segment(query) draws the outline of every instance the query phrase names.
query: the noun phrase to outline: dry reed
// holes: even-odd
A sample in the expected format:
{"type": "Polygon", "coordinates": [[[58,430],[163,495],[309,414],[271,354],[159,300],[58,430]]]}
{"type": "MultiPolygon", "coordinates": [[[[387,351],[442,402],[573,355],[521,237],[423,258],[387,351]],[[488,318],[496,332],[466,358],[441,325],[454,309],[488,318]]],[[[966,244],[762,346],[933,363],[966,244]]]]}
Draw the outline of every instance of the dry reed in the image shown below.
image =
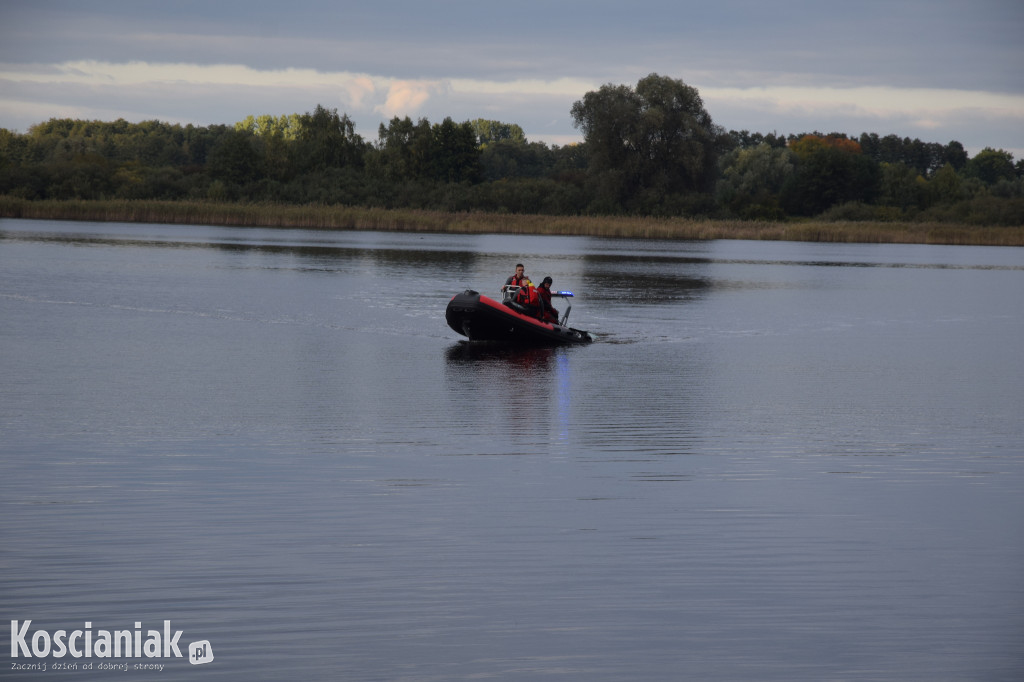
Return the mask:
{"type": "Polygon", "coordinates": [[[799,241],[1024,246],[1024,227],[982,227],[944,223],[819,221],[783,222],[604,216],[560,216],[484,213],[451,213],[423,210],[314,205],[246,204],[176,201],[128,200],[55,200],[33,201],[0,196],[0,217],[56,220],[190,224],[245,227],[270,227],[324,230],[366,230],[479,234],[484,233],[553,235],[690,240],[733,239],[799,241]]]}

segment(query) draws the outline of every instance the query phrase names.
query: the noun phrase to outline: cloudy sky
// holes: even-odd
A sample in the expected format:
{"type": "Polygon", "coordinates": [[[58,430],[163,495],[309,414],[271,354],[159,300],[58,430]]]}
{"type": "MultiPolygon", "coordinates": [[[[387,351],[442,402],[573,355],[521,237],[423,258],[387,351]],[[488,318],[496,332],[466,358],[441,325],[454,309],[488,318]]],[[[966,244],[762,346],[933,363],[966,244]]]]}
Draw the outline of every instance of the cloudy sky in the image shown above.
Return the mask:
{"type": "Polygon", "coordinates": [[[559,144],[580,140],[569,113],[573,102],[605,83],[632,85],[653,71],[697,87],[714,122],[728,129],[785,134],[811,131],[892,134],[943,143],[958,139],[972,154],[989,145],[1024,159],[1024,1],[1011,0],[507,0],[503,2],[451,0],[202,0],[0,0],[0,127],[21,131],[50,118],[157,120],[202,125],[237,122],[249,115],[303,113],[320,104],[350,115],[364,139],[375,140],[378,123],[397,115],[431,120],[485,118],[520,124],[530,140],[559,144]]]}

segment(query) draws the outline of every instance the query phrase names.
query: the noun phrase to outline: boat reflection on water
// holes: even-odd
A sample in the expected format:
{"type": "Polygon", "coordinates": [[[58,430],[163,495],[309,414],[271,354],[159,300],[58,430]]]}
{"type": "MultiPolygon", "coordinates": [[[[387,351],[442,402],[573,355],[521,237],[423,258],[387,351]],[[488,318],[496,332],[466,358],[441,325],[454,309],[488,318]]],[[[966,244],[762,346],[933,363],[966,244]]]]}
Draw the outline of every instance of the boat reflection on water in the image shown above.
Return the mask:
{"type": "Polygon", "coordinates": [[[500,343],[487,343],[463,341],[450,346],[446,352],[448,376],[458,390],[467,393],[485,392],[499,394],[509,400],[525,391],[528,395],[537,392],[547,393],[556,365],[555,359],[559,349],[553,347],[518,347],[500,343]]]}
{"type": "Polygon", "coordinates": [[[547,445],[567,438],[572,392],[572,349],[567,347],[517,347],[501,343],[486,343],[462,341],[448,347],[446,351],[446,386],[449,397],[457,410],[474,415],[481,425],[504,425],[508,435],[516,439],[525,435],[531,447],[542,442],[547,445]]]}
{"type": "Polygon", "coordinates": [[[488,361],[519,366],[521,368],[531,368],[549,365],[557,351],[556,347],[518,347],[498,342],[493,343],[461,341],[449,347],[446,352],[447,360],[451,363],[488,361]]]}

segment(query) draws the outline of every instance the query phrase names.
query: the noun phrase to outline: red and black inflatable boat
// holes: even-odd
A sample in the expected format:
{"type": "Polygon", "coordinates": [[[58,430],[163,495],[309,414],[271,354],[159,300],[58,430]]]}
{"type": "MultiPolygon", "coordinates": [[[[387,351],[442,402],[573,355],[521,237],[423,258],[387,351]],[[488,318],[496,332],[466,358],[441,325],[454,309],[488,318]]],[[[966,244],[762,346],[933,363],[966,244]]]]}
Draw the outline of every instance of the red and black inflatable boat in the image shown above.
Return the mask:
{"type": "MultiPolygon", "coordinates": [[[[593,342],[593,337],[589,332],[567,327],[568,309],[558,324],[540,320],[523,306],[510,300],[503,302],[496,301],[473,290],[467,290],[451,298],[446,310],[446,321],[453,330],[473,341],[495,341],[525,345],[583,344],[593,342]]],[[[553,294],[564,297],[573,295],[569,292],[560,292],[553,294]]]]}

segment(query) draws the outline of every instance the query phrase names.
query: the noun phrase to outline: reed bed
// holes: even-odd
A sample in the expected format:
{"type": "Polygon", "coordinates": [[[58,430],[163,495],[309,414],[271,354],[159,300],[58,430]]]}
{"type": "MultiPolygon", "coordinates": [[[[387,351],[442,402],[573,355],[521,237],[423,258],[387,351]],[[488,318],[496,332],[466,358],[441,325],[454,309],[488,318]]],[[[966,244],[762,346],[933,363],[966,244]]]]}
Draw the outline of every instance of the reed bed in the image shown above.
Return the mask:
{"type": "Polygon", "coordinates": [[[347,206],[259,204],[137,200],[54,200],[32,201],[0,196],[0,217],[82,221],[193,224],[241,227],[267,227],[324,230],[364,230],[479,234],[523,234],[691,240],[736,239],[791,241],[941,244],[1003,246],[1024,246],[1024,227],[984,227],[944,223],[823,221],[779,222],[670,218],[595,216],[557,216],[489,213],[451,213],[435,211],[347,206]]]}

